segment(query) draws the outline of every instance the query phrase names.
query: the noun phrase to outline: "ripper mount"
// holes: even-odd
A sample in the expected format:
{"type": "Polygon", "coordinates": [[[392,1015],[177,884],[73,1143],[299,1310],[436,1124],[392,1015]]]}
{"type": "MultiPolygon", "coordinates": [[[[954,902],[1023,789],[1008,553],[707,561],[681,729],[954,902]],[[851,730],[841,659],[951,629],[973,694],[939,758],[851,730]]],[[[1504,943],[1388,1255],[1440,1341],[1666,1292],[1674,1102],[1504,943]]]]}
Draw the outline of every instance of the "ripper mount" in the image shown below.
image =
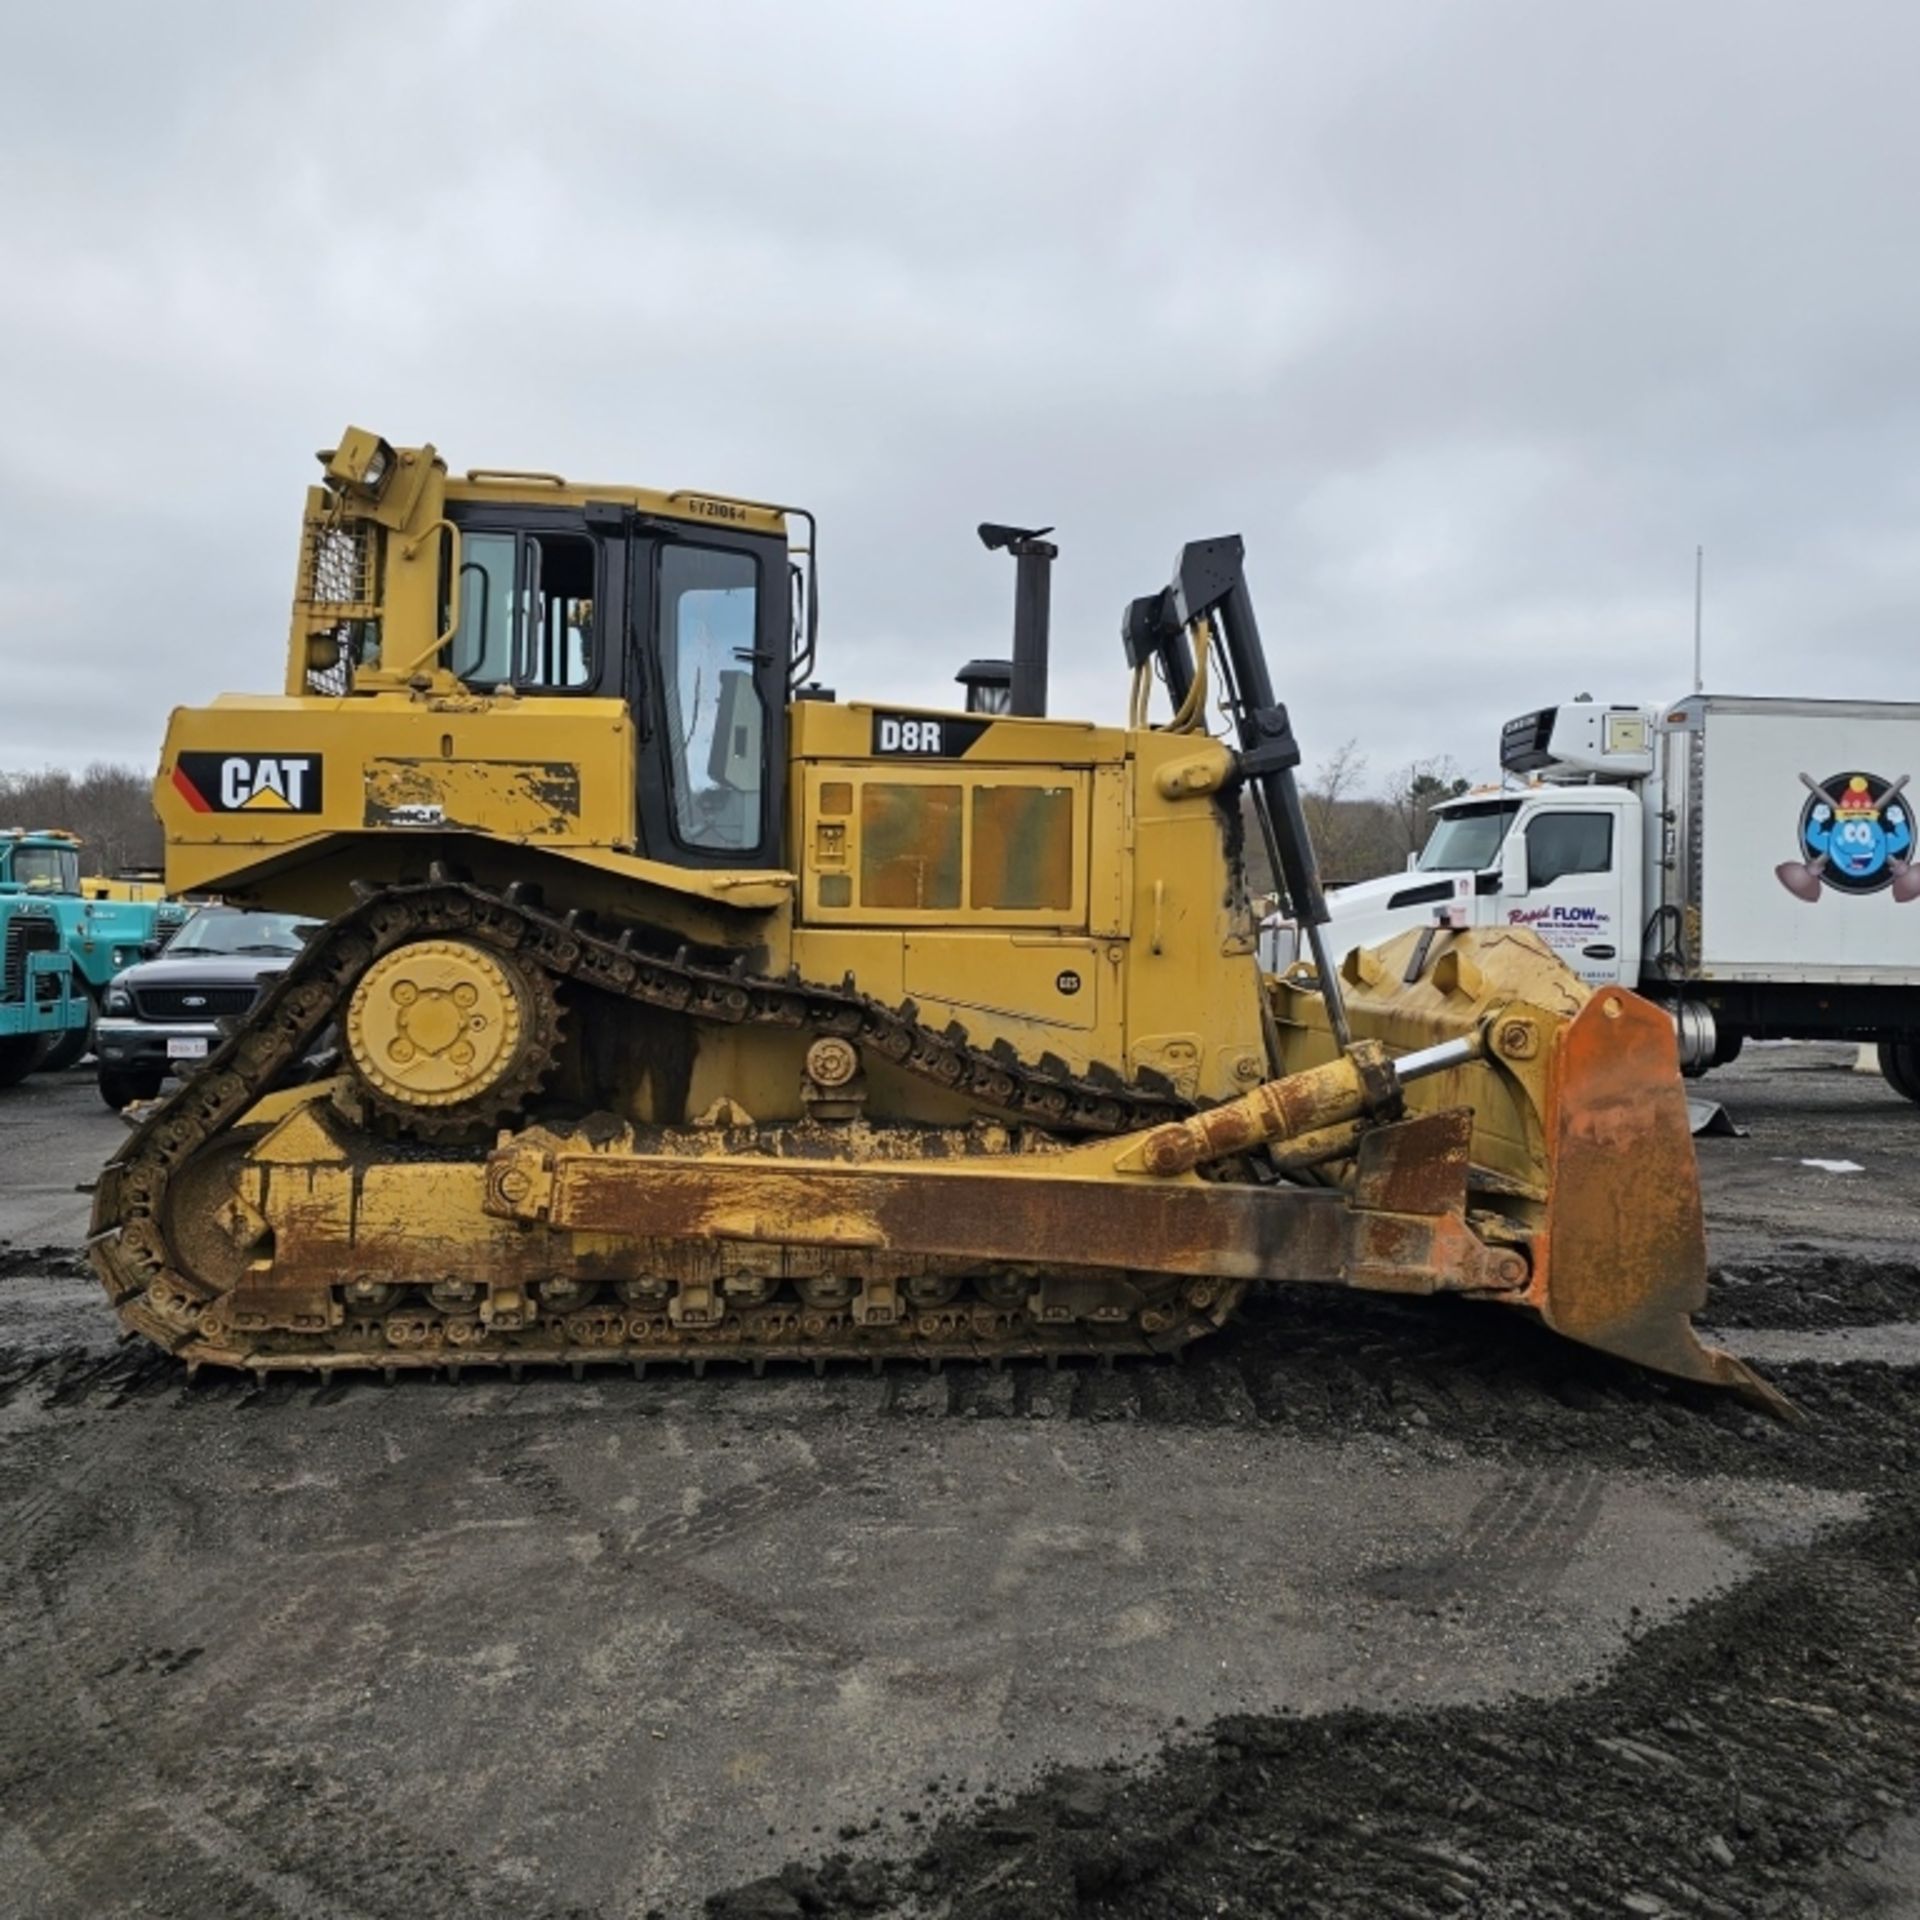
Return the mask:
{"type": "Polygon", "coordinates": [[[1244,569],[1245,542],[1236,534],[1187,543],[1180,551],[1170,584],[1159,593],[1132,601],[1123,616],[1121,640],[1131,667],[1157,661],[1176,707],[1188,696],[1196,673],[1191,630],[1205,619],[1219,640],[1213,656],[1224,684],[1226,709],[1238,737],[1237,771],[1248,792],[1274,873],[1282,882],[1291,916],[1308,931],[1333,1029],[1344,1047],[1349,1037],[1337,979],[1328,961],[1319,931],[1330,917],[1295,777],[1301,755],[1285,705],[1276,699],[1244,569]]]}

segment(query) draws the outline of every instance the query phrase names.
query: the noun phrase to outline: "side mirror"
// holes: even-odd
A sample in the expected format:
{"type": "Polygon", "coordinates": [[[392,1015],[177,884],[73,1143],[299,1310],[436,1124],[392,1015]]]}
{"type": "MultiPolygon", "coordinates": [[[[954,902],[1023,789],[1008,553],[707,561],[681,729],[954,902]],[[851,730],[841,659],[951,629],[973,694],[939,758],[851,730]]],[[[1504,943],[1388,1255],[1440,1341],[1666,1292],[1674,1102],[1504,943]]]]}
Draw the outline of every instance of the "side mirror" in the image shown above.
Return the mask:
{"type": "Polygon", "coordinates": [[[1420,857],[1418,850],[1408,853],[1406,860],[1406,870],[1410,872],[1417,870],[1420,857]]]}
{"type": "Polygon", "coordinates": [[[1521,897],[1530,891],[1529,861],[1525,830],[1517,823],[1506,835],[1501,848],[1500,889],[1503,895],[1521,897]]]}
{"type": "Polygon", "coordinates": [[[157,956],[163,949],[164,942],[150,938],[140,944],[139,952],[142,960],[150,960],[157,956]]]}

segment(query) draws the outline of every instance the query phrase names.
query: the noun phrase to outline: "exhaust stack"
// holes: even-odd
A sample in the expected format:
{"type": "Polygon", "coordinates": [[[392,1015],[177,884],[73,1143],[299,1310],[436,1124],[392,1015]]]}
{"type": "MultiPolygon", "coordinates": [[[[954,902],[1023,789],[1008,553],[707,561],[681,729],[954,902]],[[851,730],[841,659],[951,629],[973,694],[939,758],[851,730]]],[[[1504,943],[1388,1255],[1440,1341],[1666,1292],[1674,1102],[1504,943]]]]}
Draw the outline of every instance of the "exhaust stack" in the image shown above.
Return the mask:
{"type": "Polygon", "coordinates": [[[981,523],[977,532],[988,550],[1006,549],[1017,561],[1010,714],[1043,718],[1047,711],[1051,568],[1059,549],[1043,537],[1054,529],[1027,530],[994,523],[981,523]]]}

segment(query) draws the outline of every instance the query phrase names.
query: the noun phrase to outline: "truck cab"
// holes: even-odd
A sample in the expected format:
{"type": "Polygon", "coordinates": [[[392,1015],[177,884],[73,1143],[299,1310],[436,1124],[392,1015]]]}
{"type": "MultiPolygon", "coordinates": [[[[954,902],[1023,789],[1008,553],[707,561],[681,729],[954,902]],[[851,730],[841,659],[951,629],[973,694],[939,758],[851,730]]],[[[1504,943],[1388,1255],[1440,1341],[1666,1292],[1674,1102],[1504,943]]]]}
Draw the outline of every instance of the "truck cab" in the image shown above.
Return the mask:
{"type": "Polygon", "coordinates": [[[1653,771],[1653,714],[1646,709],[1579,702],[1522,715],[1507,724],[1502,739],[1503,785],[1475,790],[1436,807],[1429,839],[1404,872],[1342,888],[1331,896],[1331,946],[1340,956],[1357,946],[1378,946],[1410,928],[1426,926],[1522,927],[1536,934],[1588,985],[1637,985],[1640,971],[1647,812],[1642,793],[1653,771]]]}
{"type": "Polygon", "coordinates": [[[36,1064],[57,1071],[81,1059],[89,1044],[94,1011],[113,977],[165,942],[182,925],[190,909],[165,898],[159,889],[149,898],[98,891],[81,875],[81,839],[56,829],[25,830],[0,828],[0,904],[31,905],[36,916],[52,921],[72,979],[72,998],[79,1017],[63,1024],[36,1064]]]}

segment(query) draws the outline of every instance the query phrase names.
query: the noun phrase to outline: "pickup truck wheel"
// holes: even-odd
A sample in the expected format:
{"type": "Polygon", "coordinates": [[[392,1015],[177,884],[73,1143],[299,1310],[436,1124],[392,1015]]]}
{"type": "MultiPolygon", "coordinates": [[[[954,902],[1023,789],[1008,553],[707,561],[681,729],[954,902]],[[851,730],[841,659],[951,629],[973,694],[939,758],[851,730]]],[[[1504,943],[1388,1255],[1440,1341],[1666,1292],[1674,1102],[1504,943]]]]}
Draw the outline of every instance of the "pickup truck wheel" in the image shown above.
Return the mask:
{"type": "Polygon", "coordinates": [[[0,1038],[0,1088],[16,1085],[40,1065],[44,1046],[44,1035],[34,1034],[0,1038]]]}
{"type": "Polygon", "coordinates": [[[100,1071],[98,1084],[101,1097],[106,1105],[115,1111],[121,1111],[134,1100],[149,1100],[157,1097],[161,1090],[164,1076],[152,1070],[104,1069],[100,1071]]]}
{"type": "Polygon", "coordinates": [[[1878,1059],[1882,1074],[1892,1088],[1910,1101],[1920,1104],[1920,1042],[1879,1042],[1878,1059]]]}

